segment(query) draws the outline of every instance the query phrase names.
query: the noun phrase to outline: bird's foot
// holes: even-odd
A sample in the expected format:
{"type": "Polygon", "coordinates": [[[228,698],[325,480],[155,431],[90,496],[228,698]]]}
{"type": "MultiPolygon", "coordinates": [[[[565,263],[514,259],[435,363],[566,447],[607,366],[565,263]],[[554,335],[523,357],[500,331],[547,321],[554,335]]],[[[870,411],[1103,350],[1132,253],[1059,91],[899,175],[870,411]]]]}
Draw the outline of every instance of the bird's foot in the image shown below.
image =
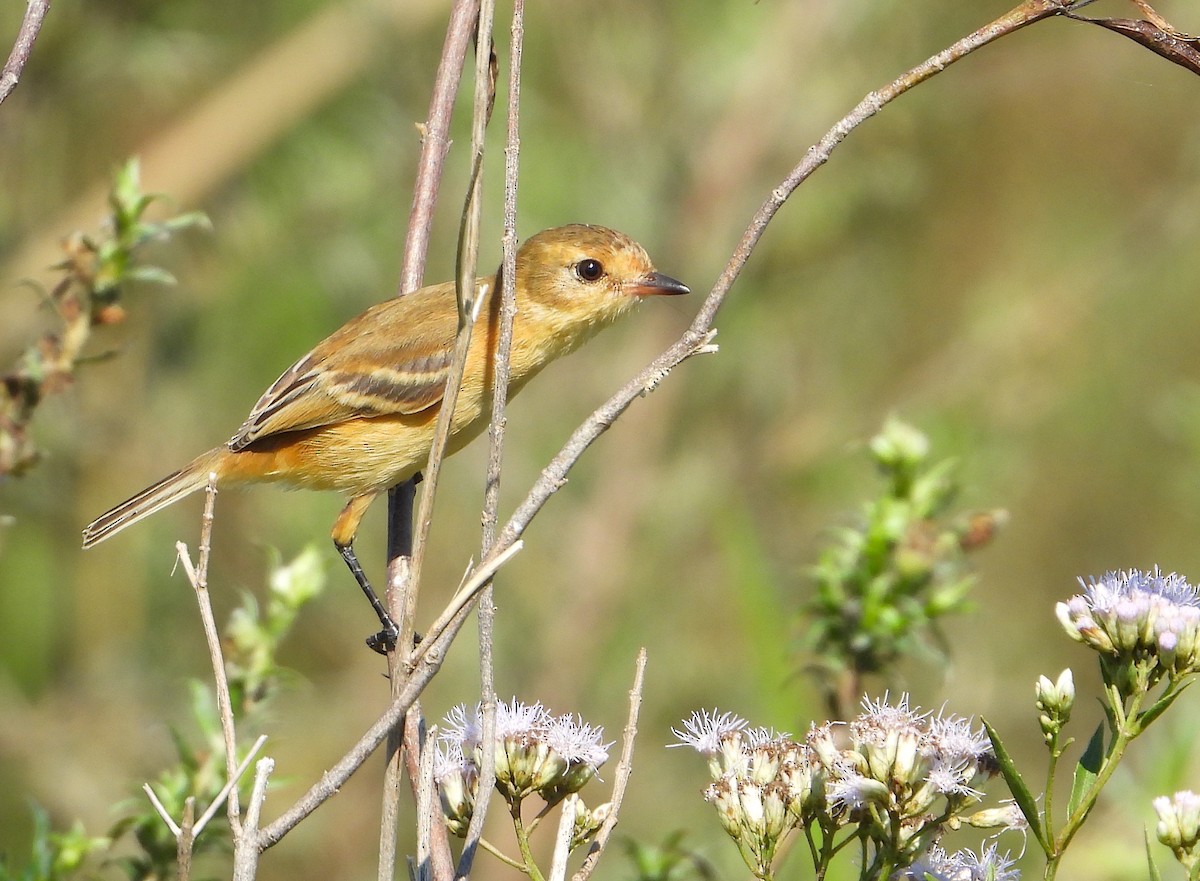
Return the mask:
{"type": "Polygon", "coordinates": [[[389,619],[380,631],[365,640],[367,646],[377,653],[384,656],[395,649],[399,635],[399,631],[395,624],[389,619]]]}

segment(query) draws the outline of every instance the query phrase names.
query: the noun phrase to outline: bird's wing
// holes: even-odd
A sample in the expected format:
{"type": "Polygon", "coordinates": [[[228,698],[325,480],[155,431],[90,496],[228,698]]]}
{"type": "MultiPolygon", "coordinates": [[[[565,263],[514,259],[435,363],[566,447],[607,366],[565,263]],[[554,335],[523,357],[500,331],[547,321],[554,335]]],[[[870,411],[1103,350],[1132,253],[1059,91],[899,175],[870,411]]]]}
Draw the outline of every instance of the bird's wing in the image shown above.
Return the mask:
{"type": "Polygon", "coordinates": [[[378,304],[344,325],[281,375],[259,400],[227,446],[235,452],[265,438],[287,432],[334,424],[355,418],[420,412],[441,401],[457,334],[457,316],[452,285],[438,285],[378,304]]]}

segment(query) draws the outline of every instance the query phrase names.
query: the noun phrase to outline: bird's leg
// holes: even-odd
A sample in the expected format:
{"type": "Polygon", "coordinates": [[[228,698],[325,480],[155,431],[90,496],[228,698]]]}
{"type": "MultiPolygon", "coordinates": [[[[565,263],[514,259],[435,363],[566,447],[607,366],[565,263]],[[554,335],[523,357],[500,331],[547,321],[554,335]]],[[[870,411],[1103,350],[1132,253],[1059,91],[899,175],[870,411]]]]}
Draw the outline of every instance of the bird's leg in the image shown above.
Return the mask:
{"type": "Polygon", "coordinates": [[[353,541],[363,515],[377,493],[372,492],[352,497],[336,520],[332,534],[334,543],[380,621],[382,630],[366,639],[368,647],[381,654],[385,654],[394,648],[399,635],[399,629],[374,591],[353,550],[353,541]]]}
{"type": "Polygon", "coordinates": [[[399,629],[376,594],[359,562],[351,544],[344,545],[334,543],[377,616],[382,629],[377,633],[367,638],[366,642],[369,647],[382,655],[394,648],[399,635],[399,629]]]}

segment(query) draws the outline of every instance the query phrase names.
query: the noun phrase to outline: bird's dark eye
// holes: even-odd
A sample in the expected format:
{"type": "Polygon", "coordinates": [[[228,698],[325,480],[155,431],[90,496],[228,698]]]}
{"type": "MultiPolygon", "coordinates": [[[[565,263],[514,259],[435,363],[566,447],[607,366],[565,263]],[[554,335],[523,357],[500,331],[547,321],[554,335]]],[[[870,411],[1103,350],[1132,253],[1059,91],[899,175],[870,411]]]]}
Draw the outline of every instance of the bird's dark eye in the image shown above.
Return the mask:
{"type": "Polygon", "coordinates": [[[591,258],[587,258],[577,263],[575,267],[576,273],[580,279],[586,282],[592,282],[596,281],[605,273],[602,264],[598,261],[591,258]]]}

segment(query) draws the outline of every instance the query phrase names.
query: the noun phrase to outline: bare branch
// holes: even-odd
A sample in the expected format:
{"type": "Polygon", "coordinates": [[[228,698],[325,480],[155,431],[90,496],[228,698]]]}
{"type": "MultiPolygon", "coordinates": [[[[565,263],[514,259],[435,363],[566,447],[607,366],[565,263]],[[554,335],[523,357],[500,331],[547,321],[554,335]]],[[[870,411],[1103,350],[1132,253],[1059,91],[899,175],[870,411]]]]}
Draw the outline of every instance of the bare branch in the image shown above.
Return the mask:
{"type": "Polygon", "coordinates": [[[432,831],[435,824],[435,816],[440,818],[440,806],[438,802],[434,780],[434,761],[435,749],[433,745],[436,734],[436,726],[425,735],[420,753],[417,797],[416,801],[417,819],[416,881],[430,881],[431,875],[430,861],[432,850],[432,831]]]}
{"type": "Polygon", "coordinates": [[[268,779],[274,768],[274,760],[268,757],[257,762],[255,778],[246,812],[243,834],[236,839],[233,877],[234,881],[253,881],[256,875],[259,857],[265,848],[263,835],[259,828],[261,809],[265,802],[268,779]]]}
{"type": "MultiPolygon", "coordinates": [[[[408,224],[399,288],[401,296],[419,288],[423,279],[431,228],[445,160],[450,146],[449,127],[468,49],[479,13],[479,0],[455,0],[434,82],[427,121],[421,128],[422,142],[408,224]]],[[[411,646],[416,605],[416,588],[411,567],[414,481],[388,492],[388,577],[387,600],[391,617],[400,624],[399,646],[411,646]]],[[[405,758],[404,736],[391,736],[385,773],[380,841],[379,879],[385,881],[393,877],[396,853],[396,833],[401,762],[405,758]]],[[[444,879],[451,877],[451,858],[444,828],[436,831],[432,859],[435,878],[444,879]]],[[[388,660],[393,704],[398,698],[405,679],[402,651],[392,651],[388,660]]],[[[409,748],[407,755],[414,787],[416,778],[411,772],[415,758],[409,748]]],[[[418,739],[410,730],[406,739],[410,745],[418,739]]]]}
{"type": "Polygon", "coordinates": [[[399,291],[402,295],[421,287],[433,216],[445,160],[450,145],[449,130],[451,116],[467,52],[479,13],[479,0],[456,0],[452,9],[442,54],[435,78],[428,119],[421,127],[421,150],[409,219],[399,291]]]}
{"type": "Polygon", "coordinates": [[[647,653],[644,647],[639,650],[636,662],[634,682],[629,693],[629,713],[622,737],[622,752],[614,777],[613,792],[610,810],[595,838],[582,865],[572,877],[572,881],[586,881],[597,865],[617,823],[627,784],[632,772],[632,758],[642,697],[647,653]]]}
{"type": "Polygon", "coordinates": [[[453,642],[468,617],[471,604],[466,604],[455,616],[440,635],[432,639],[428,638],[421,643],[422,654],[420,663],[415,666],[398,695],[382,716],[368,729],[355,745],[282,815],[261,831],[260,843],[263,849],[274,845],[306,817],[337,793],[353,773],[364,763],[415,703],[424,689],[440,669],[447,649],[453,642]]]}
{"type": "Polygon", "coordinates": [[[893,100],[986,44],[1035,22],[1065,12],[1071,0],[1027,0],[1019,6],[923,62],[879,90],[868,93],[853,110],[831,128],[818,143],[809,148],[801,161],[773,191],[756,212],[738,245],[686,332],[587,418],[548,465],[501,532],[494,549],[502,548],[517,539],[553,494],[565,484],[568,473],[589,446],[596,441],[637,398],[652,390],[673,368],[694,355],[715,351],[711,344],[715,316],[773,217],[801,183],[822,166],[847,135],[893,100]]]}
{"type": "Polygon", "coordinates": [[[267,740],[267,735],[260,735],[243,760],[238,766],[214,799],[195,824],[193,835],[198,836],[230,793],[236,790],[238,782],[248,768],[267,740]]]}
{"type": "Polygon", "coordinates": [[[4,101],[15,88],[31,53],[34,44],[50,5],[49,0],[28,0],[26,11],[13,48],[0,74],[0,104],[4,101]]]}
{"type": "MultiPolygon", "coordinates": [[[[654,388],[675,366],[694,355],[714,351],[712,325],[719,308],[771,220],[795,189],[826,161],[848,134],[897,97],[979,48],[1029,24],[1062,13],[1070,4],[1069,0],[1027,0],[1018,7],[917,66],[878,91],[871,92],[814,145],[755,213],[739,244],[706,299],[692,324],[684,334],[584,421],[545,470],[505,526],[475,573],[483,572],[514,544],[551,495],[565,483],[567,475],[580,456],[636,399],[654,388]]],[[[459,632],[472,603],[468,599],[453,615],[444,631],[422,643],[414,659],[413,670],[387,711],[335,766],[284,814],[262,832],[263,847],[270,846],[337,791],[396,725],[439,669],[447,649],[459,632]]],[[[631,699],[631,716],[617,780],[614,784],[614,807],[625,789],[635,730],[644,657],[639,657],[639,673],[631,699]]],[[[612,825],[606,823],[576,879],[582,881],[590,872],[612,825]]]]}
{"type": "Polygon", "coordinates": [[[424,641],[413,654],[411,663],[416,664],[425,656],[424,644],[441,635],[445,628],[463,612],[486,586],[499,568],[523,548],[523,542],[519,541],[490,557],[487,562],[471,568],[464,576],[464,582],[438,618],[429,628],[424,641]]]}
{"type": "Polygon", "coordinates": [[[578,793],[571,793],[562,802],[559,822],[554,839],[555,843],[552,855],[551,865],[546,881],[565,881],[566,876],[567,864],[574,827],[574,820],[579,797],[578,793]]]}
{"type": "Polygon", "coordinates": [[[476,287],[476,276],[481,212],[482,178],[486,127],[490,118],[495,84],[492,75],[492,37],[495,0],[482,0],[476,39],[475,86],[473,110],[470,177],[461,221],[456,278],[456,288],[459,310],[459,323],[453,360],[449,369],[436,423],[434,438],[427,465],[423,470],[424,484],[415,525],[410,594],[419,590],[421,568],[431,526],[437,486],[465,369],[474,323],[484,299],[484,292],[476,287]]]}
{"type": "MultiPolygon", "coordinates": [[[[487,555],[495,542],[506,419],[505,415],[511,371],[510,359],[515,313],[515,288],[517,241],[516,219],[519,161],[519,117],[524,0],[515,0],[510,31],[510,68],[505,161],[505,185],[502,268],[500,274],[500,290],[492,294],[500,297],[498,340],[494,358],[492,410],[489,425],[489,450],[482,517],[481,556],[487,555]]],[[[493,652],[495,608],[490,580],[483,587],[478,606],[481,725],[484,743],[494,740],[496,704],[493,652]]],[[[479,800],[469,823],[456,874],[459,879],[468,878],[484,830],[490,799],[479,800]]],[[[479,769],[479,791],[490,792],[495,783],[495,757],[492,751],[484,750],[479,769]]]]}
{"type": "MultiPolygon", "coordinates": [[[[213,671],[218,711],[224,740],[227,778],[234,779],[238,774],[235,722],[223,653],[207,586],[207,574],[211,548],[211,539],[217,490],[215,474],[210,473],[202,519],[198,566],[193,566],[186,544],[180,541],[176,545],[177,553],[196,596],[213,671]]],[[[227,814],[235,837],[240,831],[240,809],[236,788],[229,794],[227,814]]]]}
{"type": "Polygon", "coordinates": [[[156,812],[168,827],[174,837],[178,839],[181,831],[165,807],[155,793],[149,783],[145,783],[142,787],[156,812]]]}

